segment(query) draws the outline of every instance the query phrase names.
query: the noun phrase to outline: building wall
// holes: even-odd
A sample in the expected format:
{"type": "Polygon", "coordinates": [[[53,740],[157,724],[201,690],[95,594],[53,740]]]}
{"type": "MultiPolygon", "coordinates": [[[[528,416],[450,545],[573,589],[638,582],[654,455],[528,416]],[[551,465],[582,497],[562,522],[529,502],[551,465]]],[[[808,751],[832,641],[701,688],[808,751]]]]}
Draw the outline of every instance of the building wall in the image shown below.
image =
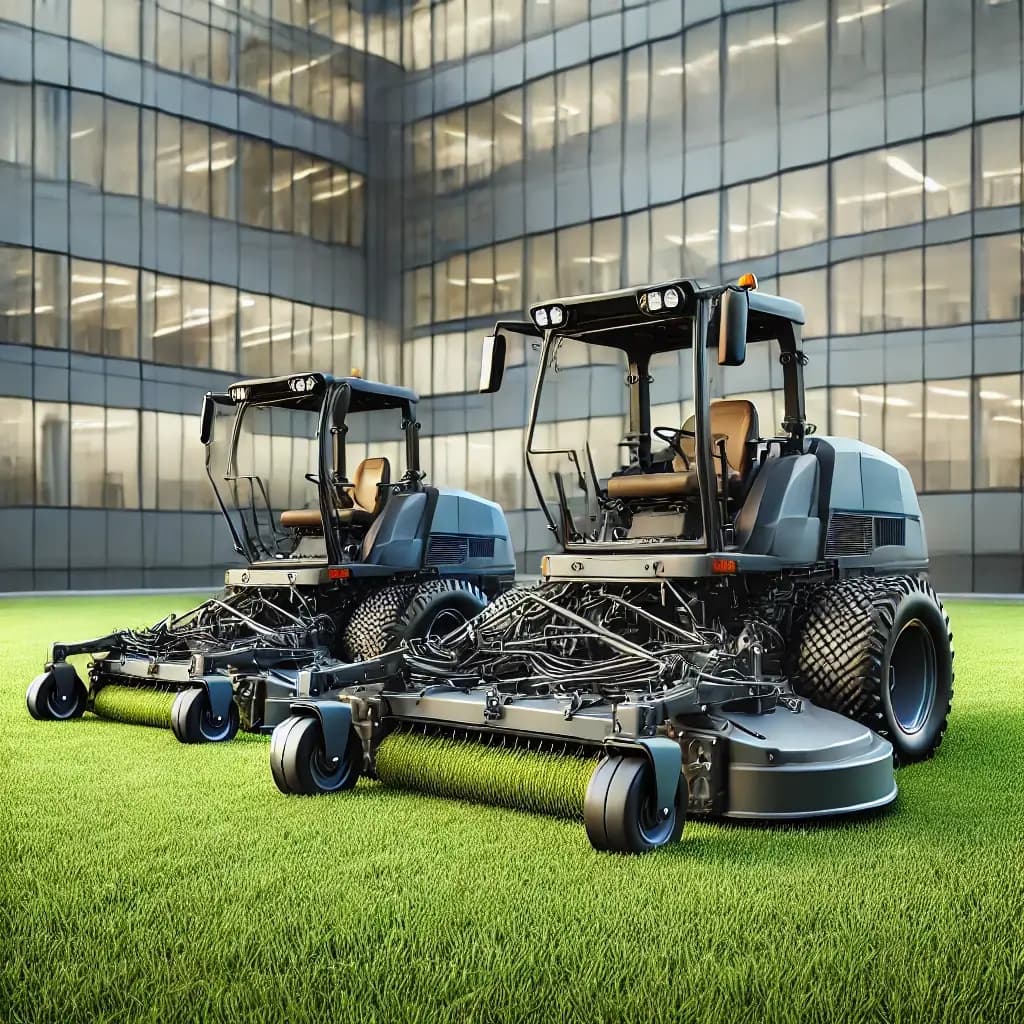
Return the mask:
{"type": "Polygon", "coordinates": [[[3,0],[0,11],[0,391],[0,590],[196,584],[216,581],[223,565],[235,559],[205,476],[197,423],[202,394],[241,377],[320,367],[388,374],[388,346],[367,343],[367,261],[380,247],[365,240],[375,214],[367,198],[370,141],[379,129],[366,97],[398,76],[398,21],[325,0],[306,3],[104,0],[3,0]]]}
{"type": "MultiPolygon", "coordinates": [[[[531,350],[495,404],[464,393],[476,381],[478,340],[498,313],[515,315],[533,301],[692,274],[714,280],[754,270],[763,287],[798,298],[807,307],[808,407],[819,432],[857,436],[886,448],[908,465],[922,496],[937,582],[946,589],[1022,590],[1021,3],[984,0],[792,0],[785,2],[527,3],[522,17],[505,3],[469,2],[417,7],[406,19],[406,40],[416,43],[405,87],[408,134],[403,367],[406,381],[434,397],[427,405],[435,430],[435,468],[514,507],[535,504],[514,454],[521,446],[531,350]]],[[[766,352],[715,379],[715,394],[753,397],[764,434],[781,420],[779,368],[766,352]]],[[[595,436],[613,437],[622,419],[601,392],[578,395],[553,415],[564,424],[586,418],[595,436]]],[[[523,567],[534,568],[549,539],[540,515],[512,514],[523,567]]],[[[684,378],[678,392],[662,398],[665,423],[685,414],[689,390],[684,378]]]]}
{"type": "MultiPolygon", "coordinates": [[[[522,472],[523,428],[536,354],[521,345],[499,396],[475,395],[479,340],[497,314],[518,314],[533,300],[690,274],[715,279],[755,270],[763,288],[795,296],[807,306],[808,408],[820,431],[862,436],[906,461],[922,494],[937,581],[947,589],[1024,590],[1021,128],[1021,0],[695,0],[638,4],[620,0],[372,2],[329,0],[3,0],[0,4],[0,489],[0,589],[205,584],[233,557],[204,475],[197,425],[200,394],[244,376],[313,368],[399,379],[422,393],[423,463],[435,481],[495,496],[508,510],[523,570],[533,571],[550,538],[522,472]]],[[[716,393],[754,398],[765,434],[779,421],[779,367],[767,350],[714,380],[716,393]]],[[[545,428],[557,432],[581,423],[604,440],[619,432],[620,413],[597,393],[572,397],[545,428]]],[[[686,414],[690,389],[683,374],[659,381],[659,413],[672,423],[686,414]]]]}

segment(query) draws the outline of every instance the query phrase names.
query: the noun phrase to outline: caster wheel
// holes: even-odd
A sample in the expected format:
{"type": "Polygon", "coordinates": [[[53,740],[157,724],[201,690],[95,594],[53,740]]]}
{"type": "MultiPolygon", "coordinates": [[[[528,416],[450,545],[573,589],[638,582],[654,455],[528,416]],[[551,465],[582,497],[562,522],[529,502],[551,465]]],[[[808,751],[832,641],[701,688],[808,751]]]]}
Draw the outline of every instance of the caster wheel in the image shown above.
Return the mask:
{"type": "Polygon", "coordinates": [[[595,849],[616,853],[635,854],[648,852],[678,840],[682,833],[687,802],[686,788],[681,779],[674,806],[665,809],[656,804],[654,771],[645,757],[612,755],[602,759],[589,782],[584,803],[584,820],[588,837],[595,849]]]}
{"type": "Polygon", "coordinates": [[[344,791],[354,787],[362,771],[363,757],[362,743],[354,733],[350,733],[345,755],[338,764],[330,763],[326,754],[321,723],[316,717],[293,716],[280,723],[274,730],[271,741],[271,771],[278,789],[284,794],[317,795],[344,791]]]}
{"type": "Polygon", "coordinates": [[[88,694],[85,686],[72,667],[66,664],[63,669],[73,674],[73,682],[70,694],[59,690],[54,669],[49,669],[34,679],[28,689],[26,696],[27,709],[32,717],[37,720],[68,720],[81,717],[86,708],[88,694]]]}
{"type": "Polygon", "coordinates": [[[175,699],[171,711],[171,729],[180,742],[189,744],[209,742],[224,742],[233,739],[239,729],[239,711],[233,700],[230,704],[228,716],[219,721],[214,717],[206,689],[192,688],[180,692],[175,699]]]}

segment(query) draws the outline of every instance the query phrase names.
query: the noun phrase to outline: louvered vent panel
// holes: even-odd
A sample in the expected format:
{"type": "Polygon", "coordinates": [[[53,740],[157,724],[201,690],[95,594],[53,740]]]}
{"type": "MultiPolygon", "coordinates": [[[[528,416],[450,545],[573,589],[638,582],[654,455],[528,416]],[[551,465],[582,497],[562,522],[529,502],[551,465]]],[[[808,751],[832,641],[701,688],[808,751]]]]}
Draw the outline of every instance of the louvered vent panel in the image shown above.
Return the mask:
{"type": "Polygon", "coordinates": [[[875,547],[891,545],[902,546],[906,543],[906,521],[903,517],[875,516],[874,521],[874,541],[875,547]]]}
{"type": "Polygon", "coordinates": [[[428,565],[436,566],[461,564],[466,561],[468,544],[466,538],[462,537],[439,535],[433,535],[429,542],[426,561],[428,565]]]}
{"type": "Polygon", "coordinates": [[[825,548],[825,557],[833,557],[845,555],[866,555],[872,552],[874,544],[873,516],[866,514],[847,513],[833,511],[830,516],[825,548]]]}
{"type": "Polygon", "coordinates": [[[488,558],[493,557],[495,541],[493,537],[470,537],[468,542],[469,556],[472,558],[488,558]]]}

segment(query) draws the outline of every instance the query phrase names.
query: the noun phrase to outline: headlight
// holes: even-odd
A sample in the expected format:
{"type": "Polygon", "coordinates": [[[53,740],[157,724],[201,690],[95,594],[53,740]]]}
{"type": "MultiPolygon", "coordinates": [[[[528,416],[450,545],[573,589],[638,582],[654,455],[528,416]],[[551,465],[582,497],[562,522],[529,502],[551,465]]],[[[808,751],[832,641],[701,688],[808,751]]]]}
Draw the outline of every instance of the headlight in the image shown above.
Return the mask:
{"type": "Polygon", "coordinates": [[[647,307],[649,312],[659,312],[662,308],[662,293],[655,291],[647,293],[647,307]]]}
{"type": "Polygon", "coordinates": [[[245,400],[247,396],[247,388],[240,386],[230,388],[230,395],[233,401],[237,402],[241,402],[245,400]]]}
{"type": "Polygon", "coordinates": [[[538,307],[530,313],[536,325],[541,328],[556,327],[566,323],[568,319],[568,312],[564,306],[555,304],[545,307],[538,307]]]}
{"type": "Polygon", "coordinates": [[[669,288],[663,293],[664,304],[666,308],[673,309],[678,307],[680,300],[679,293],[673,288],[669,288]]]}

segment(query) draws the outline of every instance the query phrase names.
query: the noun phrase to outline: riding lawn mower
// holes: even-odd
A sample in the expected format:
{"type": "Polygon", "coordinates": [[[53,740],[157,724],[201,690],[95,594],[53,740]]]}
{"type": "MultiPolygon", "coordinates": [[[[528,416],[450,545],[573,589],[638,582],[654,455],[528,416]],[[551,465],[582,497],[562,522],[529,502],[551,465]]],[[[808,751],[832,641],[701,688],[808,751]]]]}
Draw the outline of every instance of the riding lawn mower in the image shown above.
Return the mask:
{"type": "Polygon", "coordinates": [[[410,390],[353,377],[308,373],[242,382],[205,397],[200,424],[207,472],[236,550],[247,564],[225,570],[225,590],[181,616],[170,616],[148,628],[120,630],[86,642],[53,644],[51,659],[27,690],[28,711],[37,719],[74,719],[87,711],[115,720],[168,727],[185,743],[227,741],[240,729],[268,732],[290,714],[296,694],[310,692],[302,678],[327,672],[360,681],[380,665],[373,659],[410,638],[443,635],[469,620],[514,580],[515,563],[506,519],[497,504],[464,492],[426,486],[420,467],[416,395],[410,390]],[[390,458],[377,454],[350,466],[351,452],[375,445],[397,454],[404,467],[394,478],[390,458]],[[92,654],[86,684],[67,658],[92,654]],[[405,444],[380,442],[387,428],[399,427],[405,444]]]}
{"type": "Polygon", "coordinates": [[[539,368],[526,439],[526,466],[559,551],[543,558],[539,585],[509,588],[473,619],[405,638],[401,648],[355,664],[314,664],[298,672],[296,696],[271,738],[272,778],[285,793],[319,794],[346,791],[363,775],[426,792],[581,819],[595,849],[638,854],[678,840],[687,814],[764,822],[820,819],[872,811],[895,800],[894,764],[930,758],[941,742],[952,700],[953,654],[948,618],[927,580],[928,557],[919,504],[909,472],[884,452],[856,440],[818,436],[805,414],[800,304],[760,292],[751,275],[736,284],[714,286],[692,279],[535,304],[524,322],[499,322],[484,344],[480,390],[488,394],[501,387],[508,334],[519,334],[539,346],[539,368]],[[711,401],[712,345],[720,367],[741,367],[749,346],[772,344],[781,364],[785,411],[780,433],[763,436],[754,404],[742,399],[711,401]],[[623,415],[625,458],[610,444],[592,448],[585,419],[571,440],[563,412],[588,393],[595,407],[623,415]],[[655,397],[679,410],[682,376],[692,376],[693,416],[664,426],[655,423],[655,397]]]}

